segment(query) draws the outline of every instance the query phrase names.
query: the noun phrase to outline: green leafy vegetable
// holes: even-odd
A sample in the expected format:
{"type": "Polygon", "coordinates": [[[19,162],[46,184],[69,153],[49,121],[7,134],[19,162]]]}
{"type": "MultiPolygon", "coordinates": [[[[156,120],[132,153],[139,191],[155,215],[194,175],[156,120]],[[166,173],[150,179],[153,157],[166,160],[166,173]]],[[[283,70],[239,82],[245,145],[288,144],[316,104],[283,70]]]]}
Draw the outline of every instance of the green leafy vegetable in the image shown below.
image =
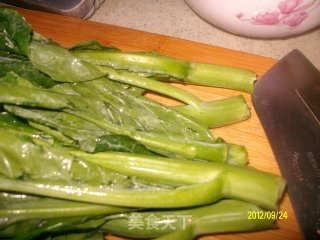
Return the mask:
{"type": "MultiPolygon", "coordinates": [[[[95,142],[98,137],[105,135],[109,132],[122,135],[126,135],[132,138],[146,146],[153,151],[170,156],[184,156],[189,158],[204,159],[214,161],[226,161],[228,146],[214,145],[214,139],[206,127],[190,119],[179,113],[142,96],[128,95],[122,93],[122,90],[117,91],[117,85],[113,85],[109,82],[103,79],[81,83],[64,85],[64,90],[69,94],[34,87],[30,88],[17,86],[14,88],[7,86],[0,86],[0,102],[8,104],[15,104],[33,107],[49,108],[50,111],[35,109],[25,109],[12,106],[6,106],[6,109],[14,114],[34,122],[46,125],[62,132],[67,136],[80,143],[84,150],[91,151],[95,149],[95,142]],[[79,129],[83,129],[87,136],[82,135],[79,129]],[[217,156],[217,147],[222,155],[217,156]],[[56,112],[51,110],[62,110],[62,112],[56,112]],[[92,141],[88,146],[84,143],[92,141]],[[86,142],[81,144],[82,139],[86,142]],[[129,105],[123,105],[124,102],[129,105]]],[[[244,149],[240,155],[242,164],[246,162],[246,155],[244,149]]]]}
{"type": "Polygon", "coordinates": [[[185,61],[154,53],[126,53],[114,47],[106,47],[95,41],[80,43],[69,50],[33,31],[25,19],[12,9],[0,7],[0,216],[0,238],[21,240],[45,239],[50,240],[103,239],[104,234],[115,234],[123,237],[186,240],[205,234],[266,229],[275,227],[274,220],[248,220],[248,211],[276,210],[285,188],[285,182],[281,177],[246,167],[248,156],[244,146],[226,142],[221,138],[213,136],[210,128],[223,126],[250,118],[250,110],[242,95],[214,101],[204,101],[188,92],[158,80],[170,81],[230,88],[251,92],[255,74],[246,70],[223,66],[185,61]],[[184,105],[167,107],[144,96],[145,91],[152,91],[181,101],[184,105]],[[153,227],[143,228],[144,224],[150,224],[150,219],[153,227]],[[133,223],[140,223],[137,229],[133,223]],[[166,229],[163,224],[172,226],[166,229]]]}
{"type": "Polygon", "coordinates": [[[80,158],[74,157],[53,146],[37,145],[28,138],[3,131],[2,135],[4,139],[0,143],[0,153],[1,157],[0,168],[0,190],[5,191],[14,191],[29,194],[35,194],[44,196],[55,197],[72,200],[77,200],[80,195],[82,201],[101,204],[132,207],[152,207],[157,208],[180,207],[194,206],[211,203],[215,201],[219,198],[219,194],[212,194],[219,187],[216,182],[212,181],[193,185],[174,188],[163,187],[145,182],[135,178],[132,179],[128,176],[111,171],[80,158]],[[203,196],[200,198],[194,195],[194,190],[203,196]],[[157,199],[162,199],[162,201],[157,201],[157,199]]]}

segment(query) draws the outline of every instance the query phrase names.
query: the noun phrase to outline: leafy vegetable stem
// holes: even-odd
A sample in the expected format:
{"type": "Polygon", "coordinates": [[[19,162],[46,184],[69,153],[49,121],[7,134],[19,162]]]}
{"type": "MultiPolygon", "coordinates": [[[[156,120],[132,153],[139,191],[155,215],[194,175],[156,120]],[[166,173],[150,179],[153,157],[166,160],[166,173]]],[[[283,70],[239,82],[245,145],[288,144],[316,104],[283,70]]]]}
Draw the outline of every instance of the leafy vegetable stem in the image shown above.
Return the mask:
{"type": "Polygon", "coordinates": [[[171,106],[171,108],[205,124],[209,128],[214,128],[223,126],[245,120],[249,118],[251,114],[250,109],[247,104],[243,96],[239,95],[223,99],[213,101],[205,102],[204,101],[199,112],[190,105],[171,106]]]}
{"type": "MultiPolygon", "coordinates": [[[[228,152],[228,144],[221,144],[198,142],[186,143],[181,141],[173,140],[166,138],[155,137],[150,134],[145,133],[121,128],[115,124],[105,123],[83,114],[79,111],[69,110],[71,109],[65,109],[64,111],[77,116],[97,125],[98,126],[108,131],[119,134],[127,135],[139,142],[140,142],[151,149],[157,152],[162,153],[165,151],[184,156],[188,158],[193,158],[206,160],[211,161],[215,161],[224,162],[227,160],[228,152]]],[[[247,160],[246,156],[241,155],[241,158],[238,162],[240,164],[245,164],[247,160]]],[[[237,165],[237,160],[235,162],[237,165]]]]}
{"type": "Polygon", "coordinates": [[[244,120],[250,117],[250,110],[243,96],[241,95],[224,99],[212,101],[204,101],[190,93],[180,88],[164,83],[160,82],[131,73],[123,71],[119,71],[103,66],[96,66],[99,70],[107,74],[107,77],[112,80],[117,81],[149,90],[171,97],[187,104],[188,105],[172,106],[171,108],[189,116],[205,124],[209,128],[219,127],[244,120]]]}
{"type": "Polygon", "coordinates": [[[154,238],[164,240],[180,240],[193,239],[200,235],[211,233],[218,233],[242,231],[250,231],[270,228],[274,228],[275,224],[273,219],[248,219],[248,212],[253,211],[259,211],[263,212],[264,210],[252,204],[232,199],[226,199],[210,205],[188,209],[166,211],[168,210],[156,211],[152,210],[141,212],[135,212],[120,214],[118,218],[115,217],[116,215],[111,216],[111,220],[108,221],[100,228],[104,231],[121,236],[135,238],[154,238]],[[158,228],[144,229],[134,228],[130,228],[131,224],[130,219],[134,219],[139,217],[141,223],[148,223],[148,219],[153,219],[154,226],[158,226],[158,228]],[[167,222],[165,221],[170,221],[170,227],[164,227],[167,222]]]}
{"type": "Polygon", "coordinates": [[[194,84],[227,88],[229,88],[244,91],[251,93],[253,90],[253,84],[256,79],[256,74],[250,71],[238,68],[211,64],[192,62],[176,59],[156,53],[136,52],[127,52],[104,50],[92,50],[83,48],[83,49],[75,47],[75,48],[71,50],[75,56],[97,65],[104,65],[116,69],[127,70],[132,72],[149,74],[151,77],[155,77],[161,80],[178,81],[194,84]]]}
{"type": "Polygon", "coordinates": [[[104,188],[97,186],[93,186],[77,185],[73,183],[69,185],[65,183],[60,183],[55,181],[35,180],[25,181],[5,178],[0,176],[0,189],[4,191],[11,191],[29,194],[33,194],[64,199],[101,204],[126,207],[157,208],[169,208],[188,207],[202,205],[212,203],[221,198],[221,183],[217,180],[204,183],[187,186],[183,186],[173,189],[164,189],[160,188],[148,189],[126,189],[104,188]]]}
{"type": "Polygon", "coordinates": [[[279,199],[282,195],[285,185],[285,181],[280,177],[250,168],[210,162],[202,162],[179,159],[173,159],[160,157],[146,156],[135,154],[126,153],[108,152],[91,154],[87,154],[80,151],[71,151],[71,153],[77,156],[109,169],[115,170],[127,175],[137,176],[152,182],[178,185],[206,183],[212,181],[219,185],[217,191],[222,193],[221,197],[230,197],[247,201],[267,209],[275,209],[279,199]],[[247,179],[251,179],[249,182],[247,179]]]}
{"type": "Polygon", "coordinates": [[[96,66],[100,71],[106,73],[108,78],[112,80],[117,81],[149,90],[171,97],[180,101],[188,104],[193,107],[197,111],[201,111],[204,102],[197,97],[190,93],[180,88],[174,86],[160,82],[147,78],[141,77],[135,74],[122,71],[122,72],[109,68],[102,66],[96,66]]]}
{"type": "Polygon", "coordinates": [[[123,212],[131,211],[134,209],[103,205],[95,204],[57,199],[53,198],[37,197],[20,194],[16,194],[0,192],[0,197],[1,202],[0,207],[0,218],[10,218],[10,222],[17,221],[32,219],[45,219],[61,217],[91,216],[96,215],[105,215],[118,213],[123,212]],[[13,197],[14,199],[9,199],[13,197]]]}

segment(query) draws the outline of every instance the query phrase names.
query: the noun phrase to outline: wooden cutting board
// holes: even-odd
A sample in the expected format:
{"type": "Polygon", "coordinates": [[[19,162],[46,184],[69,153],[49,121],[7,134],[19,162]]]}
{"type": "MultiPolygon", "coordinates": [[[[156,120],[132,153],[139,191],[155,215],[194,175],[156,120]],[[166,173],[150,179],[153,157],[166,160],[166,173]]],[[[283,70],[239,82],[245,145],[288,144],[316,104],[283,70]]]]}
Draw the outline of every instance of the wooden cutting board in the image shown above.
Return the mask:
{"type": "MultiPolygon", "coordinates": [[[[19,11],[27,20],[32,26],[35,31],[59,43],[65,47],[69,47],[78,42],[89,40],[97,40],[106,45],[113,45],[125,51],[156,51],[173,57],[202,62],[221,64],[249,69],[256,72],[259,78],[265,72],[276,62],[276,60],[264,57],[227,49],[161,35],[154,34],[120,27],[67,17],[27,10],[23,10],[19,9],[19,11]]],[[[277,174],[280,174],[279,169],[265,134],[254,110],[251,101],[250,94],[240,92],[231,90],[196,86],[179,85],[203,99],[209,100],[219,99],[240,94],[244,95],[252,111],[252,116],[249,120],[239,123],[213,130],[214,134],[223,138],[229,142],[239,144],[245,145],[249,154],[250,165],[258,169],[277,174]]],[[[279,229],[262,231],[250,233],[238,233],[218,235],[204,236],[199,239],[204,240],[210,240],[245,239],[249,240],[260,239],[271,239],[276,240],[289,239],[293,240],[302,239],[297,223],[288,195],[286,193],[280,205],[280,211],[287,211],[288,219],[284,220],[278,221],[279,229]]],[[[174,104],[174,101],[149,95],[152,98],[168,104],[174,104]]],[[[108,235],[106,239],[112,240],[119,239],[108,235]]]]}

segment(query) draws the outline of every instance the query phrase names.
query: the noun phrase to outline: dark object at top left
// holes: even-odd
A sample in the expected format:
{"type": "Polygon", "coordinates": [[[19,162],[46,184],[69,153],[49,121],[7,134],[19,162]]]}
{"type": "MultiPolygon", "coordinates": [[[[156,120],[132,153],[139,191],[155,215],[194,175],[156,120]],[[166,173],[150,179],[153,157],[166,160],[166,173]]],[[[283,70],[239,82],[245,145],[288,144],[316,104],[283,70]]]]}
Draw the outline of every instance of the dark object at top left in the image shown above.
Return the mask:
{"type": "Polygon", "coordinates": [[[62,15],[72,16],[74,17],[86,19],[90,17],[99,7],[105,0],[67,0],[69,1],[61,0],[3,0],[3,2],[20,7],[25,8],[43,11],[54,13],[62,15]]]}

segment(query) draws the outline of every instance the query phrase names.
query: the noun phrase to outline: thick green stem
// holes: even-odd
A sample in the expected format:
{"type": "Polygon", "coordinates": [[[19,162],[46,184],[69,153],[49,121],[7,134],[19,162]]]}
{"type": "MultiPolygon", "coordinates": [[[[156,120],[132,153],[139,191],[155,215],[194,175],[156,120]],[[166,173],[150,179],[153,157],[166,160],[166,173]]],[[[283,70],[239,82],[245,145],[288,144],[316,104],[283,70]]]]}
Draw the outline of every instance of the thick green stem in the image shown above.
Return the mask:
{"type": "Polygon", "coordinates": [[[250,117],[250,110],[243,96],[239,95],[240,96],[236,96],[224,99],[206,102],[203,102],[202,107],[200,111],[194,108],[194,107],[190,105],[172,106],[173,109],[193,118],[194,119],[203,123],[209,128],[214,128],[223,126],[245,120],[250,117]]]}
{"type": "Polygon", "coordinates": [[[0,218],[9,218],[10,223],[15,221],[19,221],[33,219],[40,219],[59,218],[85,216],[102,215],[106,215],[124,212],[132,211],[134,209],[111,206],[94,204],[72,201],[68,201],[59,199],[35,197],[21,194],[17,194],[7,193],[2,192],[0,195],[1,204],[0,202],[0,218]]]}
{"type": "Polygon", "coordinates": [[[153,183],[168,184],[178,186],[187,184],[188,185],[198,183],[206,182],[216,177],[219,173],[219,171],[215,172],[210,170],[210,166],[203,162],[197,162],[173,159],[161,157],[150,157],[143,155],[112,152],[107,152],[91,154],[76,150],[69,151],[72,155],[86,159],[88,161],[114,171],[115,170],[123,174],[130,176],[137,176],[153,183]]]}
{"type": "Polygon", "coordinates": [[[248,219],[248,212],[264,212],[261,208],[251,204],[237,200],[227,200],[222,200],[212,205],[184,210],[134,212],[126,214],[115,215],[110,217],[111,220],[106,222],[102,227],[102,230],[121,236],[135,238],[148,238],[171,239],[180,240],[193,239],[200,235],[207,234],[258,230],[271,228],[275,227],[274,219],[248,219]],[[138,220],[140,225],[134,225],[138,220]]]}
{"type": "Polygon", "coordinates": [[[221,193],[220,197],[228,197],[243,200],[249,202],[267,209],[276,209],[279,200],[282,196],[285,186],[285,181],[280,177],[250,168],[210,162],[198,162],[180,159],[174,159],[158,157],[148,157],[141,155],[125,153],[108,152],[92,154],[88,154],[78,151],[70,152],[77,156],[109,169],[116,170],[123,174],[140,177],[151,182],[178,185],[206,183],[207,182],[215,182],[217,186],[216,190],[221,193]]]}
{"type": "Polygon", "coordinates": [[[246,103],[244,97],[240,95],[238,96],[220,100],[206,102],[202,100],[190,93],[180,88],[144,77],[141,77],[135,74],[116,70],[102,66],[97,66],[99,70],[107,74],[108,78],[112,80],[117,81],[149,90],[171,97],[187,104],[188,105],[176,106],[171,107],[174,109],[204,123],[209,128],[219,127],[244,120],[250,118],[250,110],[246,103]]]}
{"type": "Polygon", "coordinates": [[[233,89],[247,92],[252,93],[253,89],[253,84],[256,79],[256,74],[250,71],[238,68],[224,66],[211,64],[199,63],[190,63],[188,74],[185,81],[192,84],[212,86],[220,87],[225,88],[229,88],[233,89]]]}
{"type": "Polygon", "coordinates": [[[160,82],[147,78],[141,77],[135,74],[126,72],[122,72],[109,68],[101,66],[97,66],[99,70],[107,74],[107,77],[112,80],[117,81],[124,83],[142,88],[148,90],[153,91],[178,100],[188,104],[198,111],[201,111],[204,102],[194,95],[180,88],[167,84],[160,82]]]}
{"type": "Polygon", "coordinates": [[[118,51],[106,51],[84,50],[74,50],[73,54],[78,57],[85,60],[98,65],[104,65],[112,68],[126,70],[139,73],[146,73],[152,76],[158,76],[160,79],[181,81],[186,83],[235,89],[251,93],[253,90],[253,84],[256,79],[256,74],[250,71],[238,68],[218,65],[192,62],[176,59],[162,55],[153,53],[126,53],[118,51]]]}
{"type": "Polygon", "coordinates": [[[74,181],[69,185],[55,181],[47,181],[43,180],[35,181],[27,181],[17,180],[0,177],[0,190],[7,191],[11,191],[29,194],[34,194],[42,196],[54,197],[69,200],[80,201],[101,204],[128,207],[151,208],[170,208],[189,207],[202,205],[212,203],[221,198],[221,182],[216,180],[204,183],[187,186],[183,186],[173,189],[154,188],[152,189],[130,189],[104,188],[96,186],[77,185],[74,181]]]}
{"type": "MultiPolygon", "coordinates": [[[[161,152],[162,151],[166,152],[167,151],[177,154],[186,158],[195,159],[199,159],[216,162],[226,162],[228,155],[228,145],[226,144],[215,143],[193,142],[192,143],[180,142],[176,140],[172,140],[163,138],[156,138],[151,135],[138,132],[133,132],[129,135],[134,139],[151,148],[152,150],[161,152]]],[[[240,164],[243,162],[241,160],[240,164]]]]}
{"type": "Polygon", "coordinates": [[[110,67],[115,69],[126,70],[137,73],[146,73],[152,76],[159,75],[159,76],[168,78],[172,77],[176,79],[183,80],[188,73],[189,62],[182,60],[172,58],[162,55],[155,53],[146,52],[138,53],[128,53],[117,51],[76,50],[71,51],[75,56],[97,65],[102,65],[110,67]]]}

